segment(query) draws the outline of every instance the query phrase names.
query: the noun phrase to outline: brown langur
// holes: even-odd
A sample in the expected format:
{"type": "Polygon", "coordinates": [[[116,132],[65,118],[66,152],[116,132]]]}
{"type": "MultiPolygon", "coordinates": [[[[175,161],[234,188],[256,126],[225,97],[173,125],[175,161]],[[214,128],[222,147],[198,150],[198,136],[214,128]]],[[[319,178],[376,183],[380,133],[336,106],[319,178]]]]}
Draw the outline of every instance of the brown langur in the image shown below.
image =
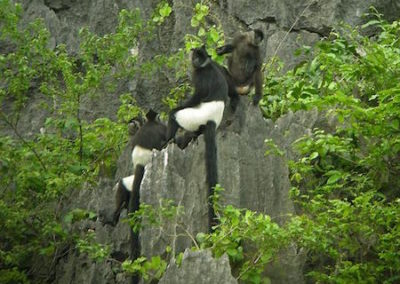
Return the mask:
{"type": "Polygon", "coordinates": [[[253,98],[253,104],[257,106],[262,96],[263,75],[262,77],[262,60],[260,52],[260,43],[263,41],[264,35],[261,30],[256,29],[237,34],[231,43],[220,47],[216,49],[217,55],[229,54],[228,61],[228,69],[221,67],[229,86],[229,96],[231,100],[231,107],[235,112],[239,99],[239,95],[247,95],[254,86],[255,90],[255,94],[253,98]]]}

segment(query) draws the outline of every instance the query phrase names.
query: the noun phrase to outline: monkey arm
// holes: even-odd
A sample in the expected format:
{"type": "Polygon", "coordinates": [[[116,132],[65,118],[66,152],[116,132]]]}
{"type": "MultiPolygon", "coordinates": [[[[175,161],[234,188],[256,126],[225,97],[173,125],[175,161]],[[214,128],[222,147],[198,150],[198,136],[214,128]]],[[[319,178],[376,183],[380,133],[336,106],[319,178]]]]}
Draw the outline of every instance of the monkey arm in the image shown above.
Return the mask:
{"type": "Polygon", "coordinates": [[[255,72],[254,75],[255,92],[255,96],[253,98],[253,104],[257,106],[262,96],[263,79],[262,72],[260,67],[258,67],[255,72]]]}
{"type": "Polygon", "coordinates": [[[234,49],[234,45],[232,44],[228,44],[217,48],[216,51],[216,52],[218,55],[222,55],[227,53],[231,53],[234,49]]]}

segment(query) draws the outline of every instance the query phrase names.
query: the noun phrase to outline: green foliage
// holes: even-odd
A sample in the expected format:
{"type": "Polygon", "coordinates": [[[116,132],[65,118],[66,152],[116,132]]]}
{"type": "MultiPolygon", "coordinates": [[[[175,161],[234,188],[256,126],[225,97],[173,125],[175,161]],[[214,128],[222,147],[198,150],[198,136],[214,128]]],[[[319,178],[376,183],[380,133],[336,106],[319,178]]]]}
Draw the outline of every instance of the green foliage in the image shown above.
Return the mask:
{"type": "Polygon", "coordinates": [[[279,148],[273,141],[272,139],[267,139],[264,141],[267,148],[267,149],[265,153],[266,157],[267,156],[271,154],[274,154],[279,156],[283,156],[284,154],[285,153],[281,150],[279,148]]]}
{"type": "Polygon", "coordinates": [[[157,7],[153,15],[152,20],[159,25],[163,23],[167,17],[171,14],[172,10],[172,9],[166,1],[161,1],[157,6],[157,7]]]}
{"type": "Polygon", "coordinates": [[[207,4],[197,3],[194,8],[193,15],[191,21],[191,26],[197,29],[197,35],[189,34],[185,35],[185,49],[187,53],[194,48],[200,47],[204,44],[207,48],[207,51],[215,61],[222,63],[223,57],[217,55],[215,49],[215,48],[224,44],[223,30],[220,24],[216,25],[212,25],[208,24],[207,18],[217,21],[215,16],[210,13],[210,8],[207,4]]]}
{"type": "MultiPolygon", "coordinates": [[[[129,224],[135,232],[138,232],[145,223],[147,227],[153,226],[152,227],[162,228],[168,224],[172,220],[177,220],[183,213],[183,206],[175,206],[173,201],[161,199],[157,208],[147,204],[140,204],[140,209],[131,214],[128,220],[129,224]]],[[[145,257],[140,257],[132,262],[130,259],[123,262],[122,267],[125,271],[131,274],[139,274],[145,280],[149,282],[152,280],[161,278],[167,266],[167,260],[160,257],[160,256],[156,256],[149,259],[145,257]]],[[[168,244],[165,248],[165,252],[167,256],[173,255],[174,257],[175,253],[168,244]]]]}
{"type": "Polygon", "coordinates": [[[217,55],[215,50],[215,48],[224,44],[224,36],[221,24],[218,21],[217,17],[211,13],[209,3],[207,1],[200,3],[196,3],[193,9],[193,14],[191,20],[191,26],[196,30],[196,34],[185,34],[185,48],[179,50],[165,59],[167,67],[168,65],[176,75],[177,86],[173,87],[167,97],[163,99],[163,102],[171,109],[177,106],[179,101],[187,97],[191,90],[191,87],[188,81],[187,75],[191,67],[191,63],[189,61],[191,49],[205,45],[208,53],[211,55],[212,59],[219,63],[223,63],[223,57],[217,55]],[[216,22],[219,24],[210,24],[210,22],[216,22]]]}
{"type": "Polygon", "coordinates": [[[172,200],[161,199],[157,208],[147,204],[141,203],[139,209],[135,212],[130,214],[128,221],[129,224],[135,232],[139,231],[141,227],[142,221],[145,220],[148,226],[160,227],[164,223],[182,214],[183,210],[183,206],[175,206],[172,200]]]}
{"type": "Polygon", "coordinates": [[[93,212],[88,212],[85,210],[77,208],[78,209],[75,209],[66,214],[64,218],[64,222],[68,224],[72,224],[72,223],[87,219],[94,219],[96,216],[97,215],[93,212]]]}
{"type": "Polygon", "coordinates": [[[109,246],[100,244],[96,242],[95,238],[95,234],[94,232],[90,232],[83,237],[85,238],[78,238],[76,242],[76,246],[79,252],[81,253],[85,253],[92,259],[96,261],[102,261],[106,259],[110,254],[110,250],[109,246]]]}
{"type": "Polygon", "coordinates": [[[125,261],[122,265],[123,269],[127,272],[133,274],[139,274],[146,282],[150,282],[153,280],[159,280],[162,276],[165,271],[168,263],[159,256],[155,256],[148,260],[144,257],[140,257],[133,261],[125,261]]]}
{"type": "MultiPolygon", "coordinates": [[[[138,37],[147,35],[153,27],[143,23],[139,11],[121,11],[115,33],[97,36],[85,28],[80,30],[80,49],[76,56],[70,55],[62,44],[51,50],[48,43],[49,33],[45,28],[41,19],[25,25],[20,24],[22,13],[21,5],[8,0],[0,0],[0,39],[4,53],[0,55],[0,122],[13,132],[13,136],[0,136],[0,210],[0,245],[0,283],[28,283],[27,279],[41,283],[45,279],[32,279],[32,260],[42,255],[57,259],[66,245],[97,260],[105,259],[109,252],[107,247],[95,243],[95,236],[91,231],[78,235],[73,232],[73,223],[93,219],[95,215],[80,209],[75,209],[63,216],[62,201],[69,197],[73,191],[84,187],[96,186],[99,175],[111,175],[115,172],[116,162],[127,139],[126,122],[141,112],[129,95],[121,95],[121,106],[118,112],[118,122],[107,118],[97,118],[87,122],[83,115],[83,102],[100,98],[101,94],[115,92],[118,81],[132,77],[140,69],[136,65],[138,37]],[[21,133],[19,125],[21,114],[33,96],[41,102],[38,107],[48,115],[42,133],[28,135],[21,133]]],[[[48,273],[54,272],[54,266],[49,266],[48,273]]]]}
{"type": "MultiPolygon", "coordinates": [[[[215,256],[228,255],[233,265],[235,276],[245,283],[271,283],[264,273],[265,267],[278,259],[281,252],[293,247],[306,256],[306,276],[314,283],[398,283],[400,273],[400,198],[398,191],[400,184],[399,136],[400,122],[400,61],[400,22],[386,23],[375,10],[374,19],[360,28],[376,27],[380,33],[374,37],[363,36],[357,30],[344,26],[313,47],[304,47],[300,52],[307,58],[294,69],[282,75],[280,66],[269,66],[261,108],[266,117],[275,119],[288,112],[316,108],[337,122],[335,129],[329,133],[316,128],[310,136],[299,139],[295,144],[299,158],[289,162],[292,188],[290,193],[299,211],[298,217],[286,216],[284,225],[279,225],[267,215],[220,204],[221,187],[217,185],[212,201],[220,222],[211,234],[200,233],[195,238],[187,233],[197,248],[211,248],[215,256]]],[[[172,108],[191,91],[187,76],[190,64],[187,56],[191,49],[205,44],[213,59],[221,63],[223,59],[215,54],[215,47],[224,44],[222,29],[207,1],[195,4],[191,21],[195,34],[185,36],[185,47],[172,54],[157,56],[137,67],[138,38],[152,39],[156,28],[165,22],[173,12],[167,1],[161,1],[147,24],[141,19],[139,11],[121,11],[115,33],[98,36],[84,28],[80,32],[80,48],[77,57],[71,56],[61,44],[53,50],[47,47],[49,35],[41,20],[22,26],[20,22],[22,7],[7,0],[0,0],[0,40],[5,51],[0,57],[0,119],[15,135],[0,137],[0,283],[29,283],[33,258],[39,256],[60,257],[60,248],[67,246],[100,262],[108,257],[109,247],[96,243],[95,233],[90,230],[79,235],[72,230],[75,222],[89,221],[96,217],[94,213],[72,208],[69,213],[63,214],[59,204],[75,190],[96,184],[99,175],[112,175],[122,146],[126,141],[126,122],[142,113],[129,93],[120,95],[121,106],[118,112],[118,122],[104,117],[86,121],[82,113],[82,103],[89,99],[98,99],[105,92],[116,93],[116,82],[130,78],[138,73],[150,75],[162,65],[174,71],[177,83],[163,103],[172,108]],[[42,107],[49,112],[43,133],[28,136],[17,131],[21,114],[31,97],[44,96],[42,107]]],[[[172,219],[178,220],[183,209],[163,200],[157,209],[144,204],[128,221],[136,232],[141,225],[163,227],[172,219]]],[[[167,259],[156,256],[150,259],[139,258],[133,262],[125,261],[121,267],[129,273],[138,273],[147,281],[158,280],[166,269],[167,259]]],[[[272,140],[266,139],[266,154],[284,155],[272,140]]],[[[175,255],[174,246],[165,247],[166,255],[181,263],[182,254],[175,255]]],[[[177,221],[178,227],[185,231],[184,226],[177,221]]],[[[44,279],[32,279],[37,283],[44,279]]]]}
{"type": "Polygon", "coordinates": [[[276,118],[290,110],[310,109],[315,107],[336,121],[336,129],[331,134],[316,128],[310,137],[301,138],[295,144],[300,156],[299,160],[290,162],[292,187],[291,194],[304,214],[289,221],[289,233],[298,232],[296,244],[307,251],[308,276],[315,282],[328,283],[396,283],[400,272],[399,253],[399,225],[400,217],[398,188],[400,184],[399,135],[399,101],[400,47],[399,43],[400,25],[398,21],[389,24],[375,11],[373,20],[362,27],[376,26],[381,32],[373,38],[363,36],[357,31],[347,27],[332,33],[329,39],[319,42],[314,49],[306,48],[302,51],[310,58],[281,77],[271,72],[267,79],[264,99],[261,105],[266,116],[276,118]],[[295,228],[290,224],[297,220],[295,228]]]}

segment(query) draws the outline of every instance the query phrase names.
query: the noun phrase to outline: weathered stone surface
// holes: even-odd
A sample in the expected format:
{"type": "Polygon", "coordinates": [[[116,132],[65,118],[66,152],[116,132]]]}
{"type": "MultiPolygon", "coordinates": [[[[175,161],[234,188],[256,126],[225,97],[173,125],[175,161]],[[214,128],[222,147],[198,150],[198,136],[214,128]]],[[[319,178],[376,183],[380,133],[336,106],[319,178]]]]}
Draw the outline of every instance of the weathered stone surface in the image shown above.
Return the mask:
{"type": "MultiPolygon", "coordinates": [[[[70,209],[80,208],[97,213],[98,219],[79,222],[72,227],[73,233],[85,233],[89,230],[95,231],[96,237],[96,241],[102,244],[109,245],[111,249],[111,256],[115,260],[96,263],[95,261],[90,260],[86,254],[80,254],[75,250],[70,250],[60,261],[56,267],[55,278],[54,283],[64,284],[79,283],[129,283],[129,278],[121,272],[118,262],[125,260],[128,256],[130,248],[130,243],[129,238],[130,234],[129,227],[126,223],[120,221],[116,227],[109,226],[102,223],[104,217],[109,214],[114,210],[114,192],[111,190],[114,184],[112,180],[105,179],[100,182],[99,188],[95,188],[77,191],[70,199],[64,202],[69,205],[65,210],[66,212],[70,209]]],[[[121,215],[121,219],[127,216],[125,210],[121,215]]]]}
{"type": "Polygon", "coordinates": [[[374,6],[380,11],[385,14],[385,17],[392,20],[398,17],[398,12],[400,8],[400,4],[398,1],[386,0],[368,0],[364,1],[356,0],[347,1],[333,0],[318,0],[320,1],[306,0],[295,1],[287,0],[275,0],[271,1],[263,0],[250,1],[240,0],[220,0],[219,2],[225,3],[226,11],[233,16],[239,19],[248,26],[258,22],[276,23],[281,28],[286,30],[294,25],[295,30],[303,29],[316,32],[321,34],[325,34],[340,21],[344,21],[352,25],[360,24],[362,20],[361,16],[368,11],[370,6],[374,6]]]}
{"type": "MultiPolygon", "coordinates": [[[[311,46],[320,40],[320,37],[315,33],[311,33],[307,31],[292,32],[288,34],[286,31],[276,31],[269,37],[266,46],[266,58],[271,58],[277,56],[281,61],[285,63],[283,70],[286,71],[293,68],[297,64],[305,59],[301,56],[294,56],[293,53],[298,49],[306,45],[311,46]],[[285,43],[281,44],[283,39],[285,39],[285,43]]],[[[264,72],[268,73],[268,67],[264,72]]]]}
{"type": "Polygon", "coordinates": [[[161,284],[203,284],[216,283],[233,284],[238,282],[231,274],[228,256],[224,255],[218,259],[213,258],[210,251],[200,251],[194,252],[186,249],[184,253],[182,262],[179,268],[172,259],[164,275],[159,282],[161,284]]]}
{"type": "MultiPolygon", "coordinates": [[[[275,122],[263,119],[258,109],[250,105],[248,100],[244,99],[237,114],[233,117],[228,114],[217,135],[220,184],[226,189],[222,196],[222,203],[247,208],[268,214],[279,222],[284,222],[287,214],[294,212],[293,204],[288,198],[289,182],[286,161],[296,155],[291,149],[291,143],[317,126],[329,126],[329,121],[316,111],[289,113],[275,122]],[[283,157],[264,155],[265,150],[264,142],[266,138],[272,139],[287,154],[283,157]]],[[[265,63],[276,53],[290,68],[299,61],[291,54],[302,45],[311,45],[317,41],[341,20],[354,25],[364,21],[361,17],[372,4],[391,21],[399,16],[400,2],[391,0],[352,0],[348,1],[312,0],[257,0],[253,1],[235,0],[211,1],[212,21],[221,23],[229,40],[238,29],[261,28],[266,36],[262,46],[265,63]],[[293,30],[286,36],[287,32],[293,25],[293,30]]],[[[173,199],[177,205],[183,205],[185,214],[180,219],[167,222],[160,228],[145,227],[141,233],[143,254],[150,256],[164,253],[165,245],[172,244],[173,252],[182,252],[192,245],[192,237],[207,230],[207,211],[203,137],[183,151],[174,145],[154,155],[152,164],[147,167],[142,186],[142,201],[157,206],[162,198],[173,199]]],[[[103,0],[86,1],[66,0],[32,0],[22,1],[25,12],[24,22],[41,17],[51,32],[50,48],[64,42],[72,54],[76,53],[79,45],[78,30],[84,26],[101,35],[115,30],[118,12],[124,8],[139,8],[147,18],[159,1],[103,0]]],[[[142,107],[166,110],[160,99],[175,85],[174,74],[161,72],[152,78],[134,78],[129,82],[123,82],[115,94],[99,94],[101,99],[88,99],[82,103],[82,113],[89,119],[105,116],[114,119],[119,103],[119,94],[130,91],[142,107]]],[[[71,250],[57,265],[55,283],[127,283],[128,279],[119,271],[114,270],[119,266],[114,262],[96,263],[71,250]]],[[[183,36],[191,31],[190,20],[192,8],[185,0],[172,0],[173,11],[165,26],[155,33],[154,40],[140,45],[139,56],[140,62],[153,58],[155,54],[172,52],[183,46],[183,36]]],[[[98,242],[110,244],[113,258],[121,261],[127,257],[129,249],[129,227],[121,222],[114,228],[95,220],[77,224],[73,229],[78,232],[95,231],[98,242]]],[[[103,180],[97,189],[87,189],[75,195],[67,203],[72,208],[81,208],[96,211],[101,218],[113,210],[113,180],[103,180]]],[[[282,254],[280,261],[267,269],[266,273],[273,283],[303,283],[302,269],[303,257],[294,248],[282,254]]],[[[47,113],[36,110],[41,98],[35,94],[21,116],[18,132],[30,135],[37,132],[43,126],[47,113]]],[[[131,174],[130,153],[127,149],[119,163],[117,177],[131,174]]],[[[203,255],[191,260],[189,256],[185,263],[190,266],[207,257],[203,255]]],[[[166,275],[175,274],[172,265],[166,275]]],[[[0,47],[1,52],[8,52],[8,47],[0,47]]],[[[208,283],[219,283],[212,278],[208,283]]],[[[121,218],[127,215],[124,211],[121,218]]]]}
{"type": "MultiPolygon", "coordinates": [[[[283,223],[288,213],[294,213],[293,205],[288,197],[289,183],[286,159],[292,157],[291,143],[303,135],[308,134],[313,127],[325,120],[317,111],[290,113],[274,122],[263,119],[259,110],[250,104],[248,98],[243,98],[235,120],[229,124],[232,115],[228,112],[218,133],[218,157],[220,183],[226,189],[221,198],[224,204],[232,204],[238,207],[244,207],[271,215],[276,220],[283,223]],[[264,139],[272,138],[286,154],[286,158],[272,155],[265,157],[264,139]]],[[[165,221],[161,227],[145,226],[140,234],[143,256],[164,255],[166,245],[170,245],[174,253],[182,252],[193,245],[192,239],[198,232],[207,232],[207,192],[205,178],[204,147],[203,137],[201,135],[197,142],[193,142],[184,151],[172,144],[162,151],[153,153],[152,163],[147,166],[141,189],[141,201],[159,207],[161,199],[173,199],[176,205],[184,206],[184,214],[176,220],[165,221]]],[[[100,217],[98,221],[87,221],[76,226],[74,230],[80,231],[95,230],[98,242],[111,245],[112,256],[120,261],[127,257],[129,249],[129,227],[121,221],[115,228],[101,223],[103,217],[113,211],[113,181],[104,180],[97,189],[81,191],[71,203],[71,208],[82,208],[97,212],[100,217]]],[[[82,283],[84,276],[86,281],[98,281],[96,271],[101,270],[100,275],[109,282],[95,282],[98,283],[125,283],[126,279],[121,273],[115,273],[113,279],[107,271],[114,267],[114,263],[108,263],[108,268],[94,263],[72,251],[57,267],[57,283],[82,283]]],[[[266,269],[266,275],[276,283],[303,283],[302,276],[303,257],[293,248],[281,254],[280,261],[266,269]]],[[[127,216],[125,210],[120,218],[127,216]]]]}
{"type": "MultiPolygon", "coordinates": [[[[302,59],[293,56],[293,52],[302,45],[311,45],[317,41],[341,20],[351,24],[359,24],[366,19],[361,18],[362,14],[368,11],[369,6],[373,5],[389,19],[394,19],[399,16],[400,6],[399,1],[385,0],[318,1],[264,0],[251,1],[237,0],[220,0],[211,2],[212,7],[210,20],[215,23],[221,23],[229,41],[237,30],[245,30],[249,28],[258,28],[264,31],[265,37],[262,47],[262,55],[265,56],[264,62],[268,62],[273,55],[278,55],[286,65],[285,70],[297,64],[302,59]],[[287,31],[293,26],[292,32],[286,36],[287,31]]],[[[114,1],[105,0],[85,1],[63,0],[34,0],[30,1],[22,1],[25,12],[25,22],[41,17],[51,32],[50,46],[53,47],[64,42],[71,53],[76,53],[79,46],[78,32],[80,28],[87,26],[93,31],[99,34],[103,34],[111,32],[115,29],[118,12],[122,9],[128,9],[139,8],[146,19],[159,1],[155,0],[147,1],[130,1],[126,0],[114,1]]],[[[85,98],[82,104],[82,115],[84,119],[92,120],[104,116],[114,119],[119,105],[119,95],[130,91],[142,108],[152,108],[158,111],[167,110],[161,99],[169,93],[171,85],[176,85],[174,74],[161,70],[150,77],[140,77],[134,78],[129,82],[121,82],[117,92],[100,94],[95,98],[85,98]]],[[[185,34],[193,31],[190,24],[190,19],[193,12],[192,7],[182,0],[172,0],[173,12],[164,25],[154,34],[154,39],[149,42],[141,43],[139,51],[139,62],[150,60],[157,54],[167,54],[183,47],[183,39],[185,34]]],[[[33,120],[37,122],[33,125],[21,123],[19,127],[21,133],[38,132],[44,120],[34,118],[35,114],[24,111],[21,115],[21,120],[29,121],[33,120]]],[[[37,112],[41,116],[47,116],[45,112],[37,112]]]]}
{"type": "MultiPolygon", "coordinates": [[[[238,116],[242,116],[245,125],[239,133],[232,131],[235,123],[219,130],[217,137],[219,182],[225,189],[221,198],[222,204],[232,204],[241,208],[247,208],[270,215],[275,220],[282,223],[290,213],[294,213],[294,207],[288,196],[290,185],[288,174],[287,159],[292,157],[291,144],[299,138],[310,133],[311,129],[324,118],[319,115],[317,111],[290,113],[274,122],[263,119],[259,110],[250,104],[248,99],[244,98],[238,116]],[[264,156],[266,148],[263,143],[266,138],[273,139],[280,149],[288,154],[284,157],[272,155],[264,156]]],[[[141,186],[141,202],[147,203],[157,207],[161,199],[173,199],[176,205],[184,206],[184,213],[182,217],[168,222],[164,222],[161,228],[144,227],[141,234],[142,253],[147,257],[163,254],[167,245],[171,245],[174,252],[180,252],[193,245],[192,239],[198,232],[207,232],[207,188],[205,178],[204,145],[202,135],[197,142],[190,144],[185,150],[181,150],[175,145],[169,145],[167,149],[156,153],[151,164],[146,167],[146,173],[141,186]]],[[[286,283],[290,280],[297,279],[297,283],[302,283],[302,257],[293,255],[269,268],[268,276],[275,279],[273,283],[286,283]]],[[[294,249],[289,253],[297,253],[294,249]]]]}

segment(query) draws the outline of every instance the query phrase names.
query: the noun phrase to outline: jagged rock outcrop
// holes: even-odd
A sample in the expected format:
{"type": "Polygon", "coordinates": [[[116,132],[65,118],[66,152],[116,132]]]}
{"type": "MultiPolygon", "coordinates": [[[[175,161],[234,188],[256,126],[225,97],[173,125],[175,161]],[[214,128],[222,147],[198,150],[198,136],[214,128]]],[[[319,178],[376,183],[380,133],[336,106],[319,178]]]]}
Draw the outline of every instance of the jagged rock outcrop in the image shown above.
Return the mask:
{"type": "MultiPolygon", "coordinates": [[[[284,222],[287,214],[294,213],[294,206],[287,196],[290,185],[286,161],[295,155],[291,149],[292,142],[311,131],[316,126],[329,126],[329,121],[315,110],[287,114],[275,122],[263,119],[259,110],[251,105],[247,99],[243,99],[238,113],[233,119],[232,114],[223,122],[231,125],[222,125],[217,136],[220,184],[226,189],[222,196],[222,203],[247,208],[269,214],[279,222],[284,222]],[[271,139],[285,152],[285,156],[264,156],[265,148],[264,142],[267,138],[271,139]]],[[[311,45],[324,36],[341,20],[351,24],[360,24],[363,20],[360,15],[368,11],[369,5],[374,5],[390,20],[399,16],[400,2],[391,0],[352,0],[348,1],[312,0],[258,0],[254,1],[236,0],[211,1],[213,17],[220,21],[229,39],[238,29],[261,28],[266,36],[262,47],[266,62],[276,54],[287,64],[287,68],[294,66],[299,59],[292,56],[294,50],[304,44],[311,45]],[[291,32],[286,34],[293,25],[291,32]]],[[[204,143],[202,137],[196,142],[183,151],[174,145],[154,155],[152,164],[147,167],[142,186],[142,202],[158,206],[161,198],[174,200],[176,204],[184,206],[184,214],[182,218],[165,223],[162,228],[144,227],[141,233],[141,242],[144,255],[150,256],[164,253],[165,245],[172,244],[173,252],[182,252],[193,245],[191,237],[207,230],[207,212],[204,153],[204,143]]],[[[101,34],[113,31],[116,25],[118,12],[124,8],[140,8],[146,18],[159,1],[100,0],[90,1],[62,0],[33,0],[22,1],[25,13],[25,22],[42,16],[51,33],[50,48],[64,42],[73,55],[79,47],[78,30],[84,26],[89,26],[92,31],[101,34]]],[[[143,78],[132,78],[132,82],[124,82],[118,93],[103,94],[101,100],[86,100],[82,106],[84,118],[93,119],[104,116],[115,119],[119,103],[119,94],[130,91],[142,107],[165,110],[161,97],[168,93],[174,82],[174,75],[161,72],[150,80],[143,78]]],[[[128,283],[128,279],[118,268],[116,261],[97,263],[73,251],[68,252],[57,264],[54,283],[128,283]]],[[[182,46],[184,35],[191,30],[190,21],[192,10],[187,0],[172,0],[173,13],[154,40],[140,45],[139,55],[142,61],[153,58],[155,54],[172,52],[182,46]]],[[[127,257],[129,249],[129,227],[121,221],[115,228],[101,223],[101,219],[82,223],[73,229],[77,232],[95,230],[97,241],[110,245],[113,258],[121,262],[127,257]]],[[[113,210],[113,178],[103,179],[98,188],[81,191],[67,202],[71,208],[82,208],[94,211],[101,217],[113,210]]],[[[273,283],[303,283],[302,265],[304,260],[294,249],[266,271],[273,283]]],[[[38,132],[46,117],[46,113],[38,110],[41,98],[34,93],[26,109],[21,115],[19,127],[21,133],[38,132]]],[[[214,265],[207,254],[192,259],[189,252],[181,268],[171,265],[162,282],[167,283],[167,277],[182,273],[192,279],[192,274],[183,272],[185,267],[194,265],[203,259],[214,265]]],[[[127,175],[130,171],[130,162],[119,164],[119,175],[127,175]]],[[[223,258],[223,275],[227,274],[226,262],[223,258]]],[[[122,155],[129,155],[128,150],[122,155]]]]}
{"type": "MultiPolygon", "coordinates": [[[[88,220],[75,224],[71,230],[75,233],[82,234],[86,233],[90,230],[95,232],[97,242],[110,246],[112,260],[100,262],[96,262],[89,259],[86,254],[80,254],[79,251],[66,249],[65,257],[61,259],[56,267],[54,283],[62,284],[79,283],[102,283],[106,284],[121,283],[129,283],[129,278],[121,271],[119,262],[121,262],[128,257],[130,246],[130,232],[129,226],[121,221],[114,228],[108,225],[104,225],[102,218],[114,210],[114,193],[112,189],[114,185],[113,181],[109,179],[102,179],[99,184],[99,187],[80,190],[71,195],[70,200],[65,200],[65,204],[69,204],[65,211],[71,210],[77,208],[85,209],[96,213],[100,217],[96,220],[88,220]]],[[[121,214],[121,218],[126,217],[126,210],[121,214]]]]}
{"type": "MultiPolygon", "coordinates": [[[[312,128],[326,119],[316,111],[289,113],[275,122],[263,119],[260,111],[249,103],[249,99],[243,98],[238,113],[239,118],[231,125],[218,131],[217,137],[219,182],[225,189],[221,197],[222,204],[231,204],[237,207],[249,209],[268,214],[281,224],[289,214],[294,214],[294,207],[288,196],[290,185],[287,163],[287,158],[292,156],[291,144],[299,138],[310,133],[312,128]],[[268,138],[273,140],[288,155],[283,157],[274,155],[265,156],[266,147],[263,141],[268,138]],[[240,133],[232,131],[241,119],[244,125],[240,133]]],[[[142,253],[148,257],[163,254],[167,245],[171,246],[174,252],[182,252],[188,247],[193,246],[192,239],[198,232],[207,232],[207,188],[205,179],[204,142],[201,135],[197,142],[192,143],[184,150],[179,149],[176,145],[170,145],[162,151],[154,154],[152,163],[146,167],[146,173],[141,186],[141,202],[158,207],[161,199],[168,199],[173,200],[175,204],[184,207],[184,212],[181,217],[171,221],[165,221],[161,227],[145,226],[140,234],[142,253]]],[[[269,277],[276,283],[302,283],[302,258],[296,255],[294,248],[292,257],[269,269],[269,277]]]]}
{"type": "Polygon", "coordinates": [[[231,274],[228,256],[224,255],[218,259],[213,258],[210,251],[200,251],[194,252],[186,249],[184,253],[181,265],[178,267],[173,259],[171,261],[164,275],[159,282],[161,284],[204,284],[215,283],[234,284],[238,282],[231,274]]]}
{"type": "MultiPolygon", "coordinates": [[[[338,1],[322,0],[318,1],[308,0],[293,1],[289,0],[275,0],[271,1],[263,0],[252,1],[238,0],[221,0],[210,2],[212,6],[211,13],[214,23],[218,18],[229,40],[238,29],[258,28],[264,31],[265,39],[262,45],[263,54],[266,62],[274,55],[278,55],[286,65],[285,70],[296,65],[302,58],[292,56],[293,52],[303,45],[311,45],[327,34],[329,30],[341,21],[352,24],[360,24],[364,20],[361,16],[366,13],[371,5],[375,6],[387,19],[392,20],[399,16],[400,2],[390,0],[365,0],[338,1]],[[287,35],[287,31],[293,26],[291,32],[287,35]]],[[[128,9],[139,8],[146,19],[151,13],[152,9],[156,7],[158,0],[142,1],[134,1],[122,0],[117,1],[103,0],[89,1],[59,0],[55,1],[43,0],[32,0],[22,1],[25,13],[24,20],[28,21],[40,17],[44,18],[45,23],[51,33],[50,45],[53,47],[58,44],[65,43],[72,54],[77,52],[79,45],[78,32],[81,27],[87,26],[93,31],[99,34],[103,34],[114,31],[116,25],[118,12],[122,9],[128,9]]],[[[114,118],[119,105],[119,94],[129,92],[133,94],[139,105],[145,108],[151,107],[156,110],[167,110],[161,99],[169,93],[171,85],[176,84],[174,74],[161,71],[148,78],[134,78],[129,82],[122,82],[117,93],[106,93],[101,95],[101,99],[88,99],[82,103],[82,118],[91,120],[103,116],[114,118]]],[[[186,33],[193,32],[190,23],[193,8],[184,0],[169,1],[174,11],[150,42],[143,42],[139,49],[140,62],[153,58],[155,54],[167,54],[175,51],[183,46],[183,38],[186,33]]],[[[21,133],[38,133],[39,129],[44,122],[43,117],[47,114],[38,112],[36,107],[36,111],[29,111],[21,113],[21,122],[19,126],[21,133]]],[[[39,95],[35,94],[32,98],[34,104],[39,104],[36,99],[39,95]]]]}
{"type": "MultiPolygon", "coordinates": [[[[232,204],[238,207],[244,207],[268,214],[279,222],[284,222],[287,214],[294,213],[294,207],[288,196],[290,186],[286,161],[293,155],[291,148],[292,142],[310,132],[312,128],[330,123],[315,110],[289,113],[275,122],[263,119],[260,111],[252,105],[247,98],[243,98],[233,121],[232,114],[228,112],[217,136],[219,176],[220,183],[226,189],[221,196],[222,204],[232,204]],[[273,139],[280,149],[287,153],[287,156],[264,155],[266,148],[263,140],[267,138],[273,139]]],[[[141,189],[141,202],[158,207],[161,199],[172,199],[176,205],[184,206],[184,213],[178,219],[166,221],[159,227],[144,226],[140,234],[143,255],[148,257],[164,254],[166,246],[170,245],[174,253],[183,252],[188,248],[193,246],[192,238],[198,233],[207,231],[207,192],[205,178],[204,145],[203,137],[201,135],[197,142],[192,143],[184,150],[179,149],[176,145],[172,144],[162,151],[153,153],[152,163],[147,166],[141,189]]],[[[57,267],[57,283],[83,283],[83,276],[86,284],[94,280],[98,283],[128,283],[123,274],[115,271],[116,263],[97,264],[72,251],[57,267]],[[104,282],[97,282],[99,275],[105,278],[104,282]]],[[[129,249],[129,229],[126,223],[120,222],[115,228],[102,224],[100,219],[96,221],[87,221],[74,230],[94,230],[98,241],[111,246],[112,256],[120,261],[127,257],[129,249]]],[[[104,180],[98,188],[81,192],[75,197],[71,206],[95,211],[102,217],[113,210],[113,193],[111,189],[114,183],[110,180],[104,180]]],[[[275,283],[303,283],[302,276],[303,257],[294,248],[280,256],[280,261],[267,269],[267,276],[275,283]]],[[[121,218],[127,215],[124,211],[121,218]]]]}

